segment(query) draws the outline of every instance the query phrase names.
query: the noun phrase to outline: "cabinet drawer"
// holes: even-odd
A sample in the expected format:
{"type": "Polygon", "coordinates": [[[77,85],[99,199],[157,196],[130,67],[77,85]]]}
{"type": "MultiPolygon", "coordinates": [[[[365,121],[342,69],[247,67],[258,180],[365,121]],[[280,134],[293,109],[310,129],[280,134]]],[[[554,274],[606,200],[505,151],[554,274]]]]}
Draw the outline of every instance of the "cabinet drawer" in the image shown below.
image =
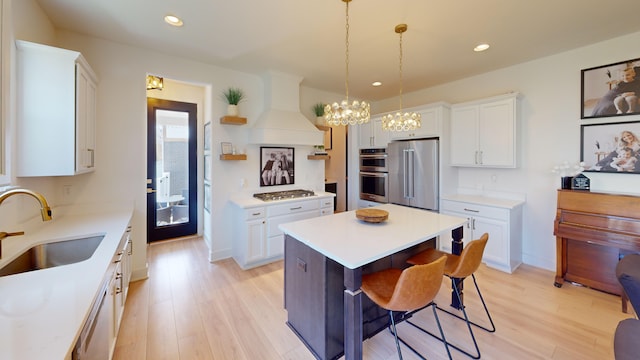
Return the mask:
{"type": "Polygon", "coordinates": [[[269,217],[296,213],[319,209],[319,202],[318,198],[313,200],[303,201],[299,201],[276,205],[272,205],[268,207],[268,215],[269,217]]]}
{"type": "Polygon", "coordinates": [[[334,200],[333,198],[324,198],[326,199],[321,199],[319,200],[320,204],[320,208],[333,208],[334,200]]]}
{"type": "Polygon", "coordinates": [[[266,212],[264,207],[260,207],[256,208],[246,209],[244,212],[244,219],[248,221],[263,218],[266,216],[266,212]]]}
{"type": "Polygon", "coordinates": [[[333,207],[324,207],[320,209],[320,216],[331,215],[334,213],[333,207]]]}
{"type": "Polygon", "coordinates": [[[460,202],[447,200],[442,200],[442,207],[441,211],[454,212],[471,216],[479,216],[501,220],[508,221],[509,217],[509,209],[475,204],[473,203],[460,202]]]}

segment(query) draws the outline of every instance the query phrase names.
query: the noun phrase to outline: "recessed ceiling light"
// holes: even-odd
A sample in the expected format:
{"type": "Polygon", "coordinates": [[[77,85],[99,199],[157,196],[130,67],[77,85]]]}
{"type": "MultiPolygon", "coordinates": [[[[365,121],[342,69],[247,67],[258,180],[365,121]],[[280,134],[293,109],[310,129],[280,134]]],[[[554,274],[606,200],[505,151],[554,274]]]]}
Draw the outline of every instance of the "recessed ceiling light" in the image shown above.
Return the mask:
{"type": "Polygon", "coordinates": [[[377,87],[381,86],[382,84],[380,81],[376,81],[372,83],[372,86],[377,87]]]}
{"type": "Polygon", "coordinates": [[[179,27],[183,26],[183,21],[179,18],[173,15],[167,15],[164,17],[164,21],[169,24],[173,26],[179,27]]]}
{"type": "Polygon", "coordinates": [[[487,50],[490,46],[491,45],[484,43],[486,44],[480,44],[476,46],[473,50],[476,52],[481,52],[487,50]]]}

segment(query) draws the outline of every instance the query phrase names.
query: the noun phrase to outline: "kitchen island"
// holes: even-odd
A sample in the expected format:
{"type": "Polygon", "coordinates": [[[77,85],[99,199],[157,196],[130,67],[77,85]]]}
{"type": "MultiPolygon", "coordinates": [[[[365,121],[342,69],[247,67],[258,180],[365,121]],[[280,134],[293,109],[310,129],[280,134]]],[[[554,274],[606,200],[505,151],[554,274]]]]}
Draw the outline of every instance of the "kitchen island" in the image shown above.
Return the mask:
{"type": "Polygon", "coordinates": [[[388,211],[389,219],[381,223],[366,223],[356,218],[355,210],[332,215],[283,224],[279,228],[286,234],[285,245],[285,307],[288,313],[288,324],[317,358],[334,359],[344,354],[346,359],[362,359],[362,340],[380,330],[380,323],[374,319],[380,314],[369,308],[368,300],[360,291],[362,274],[390,267],[404,268],[407,257],[427,247],[435,247],[438,236],[451,231],[454,242],[454,252],[461,250],[462,227],[467,219],[396,205],[386,204],[374,208],[388,211]]]}

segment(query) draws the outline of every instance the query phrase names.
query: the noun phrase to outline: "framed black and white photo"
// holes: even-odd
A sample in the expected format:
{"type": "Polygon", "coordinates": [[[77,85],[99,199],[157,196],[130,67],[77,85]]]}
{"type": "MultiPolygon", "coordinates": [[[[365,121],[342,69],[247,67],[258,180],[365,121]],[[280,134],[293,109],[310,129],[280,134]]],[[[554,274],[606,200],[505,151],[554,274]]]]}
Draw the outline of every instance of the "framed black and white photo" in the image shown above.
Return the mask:
{"type": "Polygon", "coordinates": [[[581,160],[585,163],[584,167],[585,171],[594,172],[627,173],[640,173],[640,163],[636,162],[640,154],[640,139],[637,137],[640,132],[640,121],[624,122],[581,125],[581,160]]]}
{"type": "Polygon", "coordinates": [[[294,184],[295,180],[294,163],[294,147],[260,147],[260,186],[269,186],[294,184]]]}
{"type": "Polygon", "coordinates": [[[640,113],[640,58],[607,65],[581,70],[581,119],[631,115],[640,113]]]}

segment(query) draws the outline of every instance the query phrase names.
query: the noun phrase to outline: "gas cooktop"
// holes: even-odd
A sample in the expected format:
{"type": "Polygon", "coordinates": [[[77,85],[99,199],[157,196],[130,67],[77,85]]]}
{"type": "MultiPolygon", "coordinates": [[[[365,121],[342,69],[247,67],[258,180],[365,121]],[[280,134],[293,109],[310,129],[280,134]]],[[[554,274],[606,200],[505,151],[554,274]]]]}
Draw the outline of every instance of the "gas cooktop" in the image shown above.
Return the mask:
{"type": "Polygon", "coordinates": [[[259,193],[254,194],[253,197],[257,198],[264,201],[282,200],[284,199],[304,197],[314,196],[315,194],[313,191],[309,190],[296,189],[296,190],[279,191],[275,192],[259,193]]]}

